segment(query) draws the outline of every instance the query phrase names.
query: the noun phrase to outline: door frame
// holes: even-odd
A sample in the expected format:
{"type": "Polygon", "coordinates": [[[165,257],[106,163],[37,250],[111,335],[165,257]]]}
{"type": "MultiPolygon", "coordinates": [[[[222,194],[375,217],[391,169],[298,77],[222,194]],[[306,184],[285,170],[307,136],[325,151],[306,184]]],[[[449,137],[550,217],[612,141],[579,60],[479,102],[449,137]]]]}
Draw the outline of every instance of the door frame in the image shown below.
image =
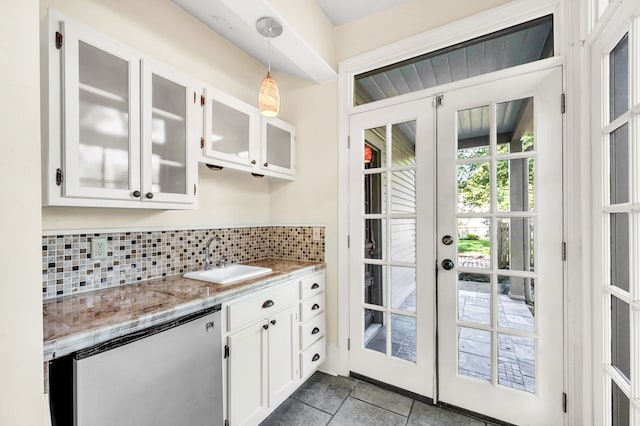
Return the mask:
{"type": "MultiPolygon", "coordinates": [[[[354,113],[422,98],[431,97],[440,92],[453,90],[524,73],[563,66],[563,87],[567,88],[566,54],[572,52],[565,41],[565,26],[580,17],[565,15],[565,3],[570,4],[572,0],[545,0],[532,5],[529,1],[522,0],[508,3],[366,53],[340,62],[339,67],[339,131],[338,150],[339,168],[337,273],[338,279],[338,327],[337,346],[329,345],[326,370],[343,375],[348,375],[350,371],[349,350],[349,251],[348,247],[349,229],[349,116],[354,113]],[[554,14],[554,56],[547,59],[396,97],[356,107],[352,107],[353,81],[355,75],[415,56],[461,42],[548,14],[554,14]]],[[[568,423],[590,403],[588,391],[583,389],[584,383],[590,383],[590,379],[582,377],[587,361],[573,349],[589,338],[589,330],[576,329],[569,333],[568,324],[571,319],[585,317],[582,300],[567,303],[567,296],[575,291],[579,298],[584,298],[584,290],[580,290],[584,253],[576,251],[570,252],[564,269],[565,281],[564,327],[565,331],[564,354],[564,372],[566,387],[577,396],[569,406],[568,423]],[[575,358],[579,361],[569,369],[570,360],[575,358]],[[576,277],[569,279],[569,270],[576,272],[576,277]]],[[[569,204],[562,222],[567,223],[567,217],[572,214],[582,218],[579,193],[588,193],[588,186],[579,178],[583,175],[588,176],[588,171],[580,169],[572,173],[570,179],[564,179],[564,194],[568,187],[575,188],[577,193],[570,196],[572,203],[564,199],[565,206],[569,204]]],[[[567,165],[580,160],[583,150],[571,155],[567,147],[581,148],[579,132],[567,132],[567,127],[563,125],[564,150],[570,154],[565,156],[564,170],[567,175],[567,165]]],[[[570,227],[564,226],[564,240],[579,245],[583,228],[577,219],[570,227]]],[[[578,73],[577,66],[571,73],[578,73]]],[[[574,15],[581,15],[578,10],[574,15]]]]}

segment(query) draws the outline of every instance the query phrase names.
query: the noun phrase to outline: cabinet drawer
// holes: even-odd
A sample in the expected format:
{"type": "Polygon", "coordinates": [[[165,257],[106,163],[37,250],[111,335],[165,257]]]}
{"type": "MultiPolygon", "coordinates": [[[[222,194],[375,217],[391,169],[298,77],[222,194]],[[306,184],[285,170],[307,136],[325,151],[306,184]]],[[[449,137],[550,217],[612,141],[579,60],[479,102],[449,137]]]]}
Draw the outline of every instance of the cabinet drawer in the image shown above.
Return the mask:
{"type": "Polygon", "coordinates": [[[300,325],[300,334],[301,348],[304,349],[306,348],[314,342],[325,335],[325,314],[323,313],[318,315],[306,322],[300,325]]]}
{"type": "Polygon", "coordinates": [[[325,276],[324,272],[320,272],[322,273],[313,274],[307,277],[303,277],[300,282],[300,290],[301,298],[304,299],[315,295],[324,292],[325,284],[325,276]]]}
{"type": "Polygon", "coordinates": [[[302,378],[306,378],[308,376],[320,366],[324,362],[326,355],[326,345],[325,338],[322,338],[311,346],[306,350],[302,352],[301,357],[301,370],[302,378]]]}
{"type": "Polygon", "coordinates": [[[256,320],[267,317],[272,314],[290,306],[295,305],[298,299],[296,281],[291,282],[261,291],[254,295],[242,298],[238,301],[227,306],[227,331],[238,329],[256,320]]]}
{"type": "Polygon", "coordinates": [[[315,296],[302,302],[301,303],[301,321],[306,321],[311,318],[320,313],[320,312],[324,312],[325,304],[325,297],[324,293],[315,296]]]}

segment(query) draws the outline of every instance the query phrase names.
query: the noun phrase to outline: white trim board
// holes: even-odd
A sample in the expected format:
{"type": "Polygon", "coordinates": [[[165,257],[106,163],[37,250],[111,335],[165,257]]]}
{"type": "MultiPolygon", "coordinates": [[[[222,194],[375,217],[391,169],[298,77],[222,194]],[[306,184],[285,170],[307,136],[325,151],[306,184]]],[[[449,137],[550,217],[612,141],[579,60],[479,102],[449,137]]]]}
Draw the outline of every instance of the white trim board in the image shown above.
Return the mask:
{"type": "Polygon", "coordinates": [[[135,227],[111,228],[59,229],[61,230],[51,229],[42,231],[43,236],[69,235],[76,234],[120,233],[125,232],[144,232],[167,231],[205,230],[206,229],[225,229],[248,228],[262,228],[266,227],[270,228],[279,227],[319,227],[326,228],[325,224],[243,224],[225,225],[216,224],[214,225],[188,225],[166,226],[135,227]]]}

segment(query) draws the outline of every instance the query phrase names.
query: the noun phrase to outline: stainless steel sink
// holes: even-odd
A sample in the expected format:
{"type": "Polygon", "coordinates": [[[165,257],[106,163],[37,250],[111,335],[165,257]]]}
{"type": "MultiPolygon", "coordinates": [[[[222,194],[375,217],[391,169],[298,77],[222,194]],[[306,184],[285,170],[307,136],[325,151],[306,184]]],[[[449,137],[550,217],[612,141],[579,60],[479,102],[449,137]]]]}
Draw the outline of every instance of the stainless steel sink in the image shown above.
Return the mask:
{"type": "Polygon", "coordinates": [[[191,272],[183,275],[186,278],[194,279],[222,285],[228,285],[240,281],[253,278],[271,273],[272,269],[268,268],[238,264],[233,264],[225,267],[191,272]]]}

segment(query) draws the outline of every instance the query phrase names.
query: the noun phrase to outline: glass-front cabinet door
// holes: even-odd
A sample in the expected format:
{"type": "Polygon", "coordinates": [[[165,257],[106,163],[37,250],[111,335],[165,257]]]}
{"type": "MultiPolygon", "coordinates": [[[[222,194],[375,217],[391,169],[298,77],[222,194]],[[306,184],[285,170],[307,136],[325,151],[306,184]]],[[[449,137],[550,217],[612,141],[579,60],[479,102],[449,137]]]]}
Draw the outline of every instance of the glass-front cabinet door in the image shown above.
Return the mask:
{"type": "Polygon", "coordinates": [[[294,148],[295,142],[295,127],[277,118],[266,118],[262,117],[261,144],[262,161],[261,166],[262,170],[268,173],[274,172],[279,174],[291,176],[295,175],[295,152],[294,148]]]}
{"type": "Polygon", "coordinates": [[[140,195],[143,201],[189,203],[195,201],[197,169],[190,164],[197,164],[195,150],[199,144],[200,133],[195,129],[202,126],[201,113],[198,93],[189,79],[166,67],[144,59],[142,63],[142,164],[143,190],[140,195]]]}
{"type": "Polygon", "coordinates": [[[83,30],[65,21],[59,26],[65,40],[62,45],[63,75],[64,82],[62,94],[64,110],[63,133],[64,137],[63,164],[59,173],[59,182],[62,187],[62,196],[95,199],[135,199],[133,193],[141,188],[139,171],[140,151],[139,139],[140,135],[139,121],[140,107],[139,85],[135,84],[139,76],[139,57],[132,51],[97,34],[83,30]]]}
{"type": "Polygon", "coordinates": [[[205,101],[204,116],[205,134],[202,144],[203,161],[216,166],[238,168],[249,170],[258,169],[258,165],[260,153],[259,147],[260,117],[259,112],[256,108],[214,88],[208,87],[204,91],[205,101]]]}

